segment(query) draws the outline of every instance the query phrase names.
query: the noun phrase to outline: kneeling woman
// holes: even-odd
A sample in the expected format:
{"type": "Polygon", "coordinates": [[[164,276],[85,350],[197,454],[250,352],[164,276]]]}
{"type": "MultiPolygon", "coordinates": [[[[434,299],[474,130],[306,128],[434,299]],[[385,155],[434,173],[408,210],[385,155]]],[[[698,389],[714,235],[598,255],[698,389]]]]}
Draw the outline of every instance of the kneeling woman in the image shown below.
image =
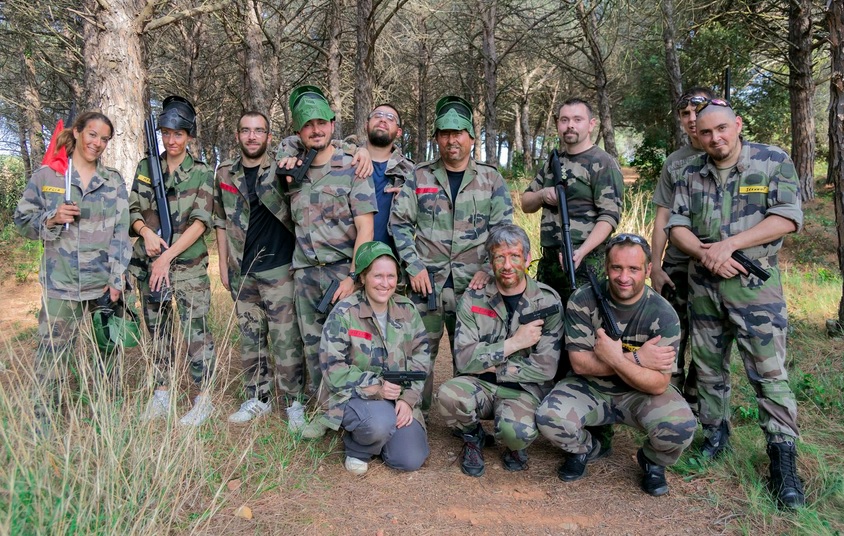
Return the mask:
{"type": "Polygon", "coordinates": [[[419,469],[429,454],[426,432],[420,406],[424,380],[413,381],[405,387],[383,380],[383,373],[389,371],[419,371],[428,373],[430,364],[428,337],[421,319],[412,302],[403,296],[395,294],[398,277],[398,263],[389,246],[379,242],[368,242],[360,246],[355,255],[355,266],[359,271],[356,292],[335,305],[325,323],[320,344],[319,356],[323,377],[321,401],[327,401],[327,413],[321,417],[327,426],[336,430],[342,427],[346,432],[344,439],[346,452],[345,467],[351,474],[362,475],[367,471],[369,461],[379,454],[386,465],[399,470],[412,471],[419,469]]]}

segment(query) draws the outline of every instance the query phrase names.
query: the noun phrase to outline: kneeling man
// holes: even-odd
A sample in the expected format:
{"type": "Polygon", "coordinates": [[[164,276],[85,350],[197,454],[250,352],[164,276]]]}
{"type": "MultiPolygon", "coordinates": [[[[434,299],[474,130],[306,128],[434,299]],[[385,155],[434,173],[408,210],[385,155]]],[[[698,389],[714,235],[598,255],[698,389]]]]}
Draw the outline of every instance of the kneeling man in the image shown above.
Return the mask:
{"type": "Polygon", "coordinates": [[[501,224],[491,230],[485,244],[495,277],[483,289],[466,291],[459,302],[455,333],[455,360],[458,376],[444,383],[438,391],[439,408],[447,426],[464,439],[460,469],[467,475],[480,477],[485,469],[482,448],[486,442],[480,419],[494,419],[494,437],[504,444],[503,465],[506,470],[523,471],[527,465],[526,449],[538,436],[534,418],[535,409],[551,388],[561,349],[562,319],[559,295],[553,289],[530,278],[526,273],[530,258],[530,241],[523,229],[511,224],[501,224]]]}
{"type": "Polygon", "coordinates": [[[587,462],[597,458],[602,453],[600,444],[585,428],[605,424],[622,423],[642,430],[648,435],[636,459],[643,470],[642,489],[651,495],[659,496],[669,492],[663,469],[675,463],[691,442],[696,428],[695,417],[681,394],[669,382],[675,369],[680,330],[677,314],[667,301],[644,283],[651,271],[651,252],[647,241],[638,235],[622,234],[610,239],[606,249],[607,283],[599,283],[598,292],[590,285],[583,286],[572,295],[565,312],[565,340],[573,371],[556,385],[537,410],[536,420],[540,433],[568,454],[558,470],[558,477],[564,481],[577,480],[585,474],[587,462]],[[599,292],[615,319],[619,341],[610,337],[607,316],[599,311],[599,292]]]}

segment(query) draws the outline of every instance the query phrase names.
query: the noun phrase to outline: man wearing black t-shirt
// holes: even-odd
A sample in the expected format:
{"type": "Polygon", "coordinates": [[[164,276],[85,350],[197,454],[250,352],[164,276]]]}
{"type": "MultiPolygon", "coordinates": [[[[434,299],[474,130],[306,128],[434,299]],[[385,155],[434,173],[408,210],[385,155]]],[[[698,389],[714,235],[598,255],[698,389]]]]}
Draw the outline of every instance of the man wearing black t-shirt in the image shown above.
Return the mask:
{"type": "Polygon", "coordinates": [[[221,164],[216,171],[214,221],[218,243],[220,275],[223,286],[230,290],[235,305],[241,333],[241,358],[247,399],[228,420],[233,423],[245,423],[272,410],[272,383],[274,378],[282,402],[288,409],[289,424],[294,428],[304,426],[302,407],[298,400],[303,388],[303,350],[293,303],[293,276],[290,268],[295,245],[290,209],[275,177],[276,164],[266,151],[271,138],[268,118],[263,113],[251,111],[240,117],[236,133],[241,154],[221,164]]]}

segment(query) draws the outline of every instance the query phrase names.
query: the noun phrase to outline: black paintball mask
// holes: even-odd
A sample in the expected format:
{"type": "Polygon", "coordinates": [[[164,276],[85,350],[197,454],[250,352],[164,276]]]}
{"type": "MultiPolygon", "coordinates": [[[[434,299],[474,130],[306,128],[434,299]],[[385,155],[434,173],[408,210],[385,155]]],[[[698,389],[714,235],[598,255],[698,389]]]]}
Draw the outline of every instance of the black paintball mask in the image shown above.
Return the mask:
{"type": "Polygon", "coordinates": [[[192,137],[196,137],[196,113],[192,104],[185,98],[178,96],[169,96],[163,100],[163,110],[158,119],[158,124],[159,128],[167,128],[175,130],[184,130],[192,137]]]}

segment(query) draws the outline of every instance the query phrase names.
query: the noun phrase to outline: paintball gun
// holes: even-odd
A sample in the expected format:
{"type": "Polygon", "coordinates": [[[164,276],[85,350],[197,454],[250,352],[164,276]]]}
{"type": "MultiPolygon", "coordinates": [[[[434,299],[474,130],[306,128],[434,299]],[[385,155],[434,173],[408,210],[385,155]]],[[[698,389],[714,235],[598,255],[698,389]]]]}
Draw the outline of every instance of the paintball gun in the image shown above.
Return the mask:
{"type": "MultiPolygon", "coordinates": [[[[68,164],[67,169],[65,173],[65,191],[64,204],[68,205],[72,204],[71,191],[71,181],[73,169],[72,164],[72,158],[68,157],[68,164]]],[[[69,230],[70,223],[65,223],[65,230],[69,230]]]]}
{"type": "MultiPolygon", "coordinates": [[[[157,207],[157,213],[151,214],[145,214],[145,224],[154,230],[170,246],[173,235],[173,230],[170,215],[169,204],[159,157],[156,132],[157,128],[154,114],[150,113],[144,124],[147,158],[150,176],[157,207]]],[[[170,296],[170,287],[164,287],[163,281],[159,290],[150,292],[149,300],[153,303],[160,303],[168,301],[170,296]]]]}
{"type": "Polygon", "coordinates": [[[570,225],[565,188],[566,187],[562,179],[562,171],[558,153],[555,148],[550,155],[550,166],[554,180],[560,214],[562,235],[561,240],[561,248],[563,260],[569,281],[570,290],[576,290],[575,271],[571,238],[570,225]]]}
{"type": "MultiPolygon", "coordinates": [[[[763,281],[767,281],[770,277],[770,273],[748,257],[740,250],[736,250],[731,255],[732,259],[739,263],[748,273],[754,275],[763,281]]],[[[707,238],[701,240],[702,243],[714,243],[714,240],[707,238]]]]}
{"type": "Polygon", "coordinates": [[[619,329],[615,316],[610,306],[608,298],[604,294],[599,285],[594,269],[591,266],[586,268],[589,281],[593,290],[604,330],[611,339],[618,340],[622,337],[622,333],[619,329]]]}
{"type": "Polygon", "coordinates": [[[428,273],[431,290],[427,297],[427,307],[428,311],[436,311],[437,309],[436,292],[434,272],[430,269],[428,269],[428,273]]]}
{"type": "Polygon", "coordinates": [[[339,281],[332,279],[330,284],[328,288],[321,299],[317,307],[317,311],[322,314],[326,314],[328,311],[332,300],[335,293],[339,287],[339,281]]]}
{"type": "Polygon", "coordinates": [[[554,304],[554,305],[520,316],[519,320],[520,324],[524,325],[539,319],[545,319],[554,314],[559,313],[560,309],[560,304],[554,304]]]}
{"type": "Polygon", "coordinates": [[[390,370],[384,370],[382,373],[382,378],[388,382],[405,387],[409,386],[413,381],[424,381],[427,377],[427,373],[423,371],[412,371],[398,370],[394,371],[390,370]]]}
{"type": "Polygon", "coordinates": [[[310,149],[302,160],[302,164],[291,169],[289,169],[278,167],[276,171],[276,176],[280,178],[285,189],[289,188],[288,183],[285,177],[290,176],[292,185],[300,185],[303,181],[306,173],[317,154],[316,149],[310,149]]]}

